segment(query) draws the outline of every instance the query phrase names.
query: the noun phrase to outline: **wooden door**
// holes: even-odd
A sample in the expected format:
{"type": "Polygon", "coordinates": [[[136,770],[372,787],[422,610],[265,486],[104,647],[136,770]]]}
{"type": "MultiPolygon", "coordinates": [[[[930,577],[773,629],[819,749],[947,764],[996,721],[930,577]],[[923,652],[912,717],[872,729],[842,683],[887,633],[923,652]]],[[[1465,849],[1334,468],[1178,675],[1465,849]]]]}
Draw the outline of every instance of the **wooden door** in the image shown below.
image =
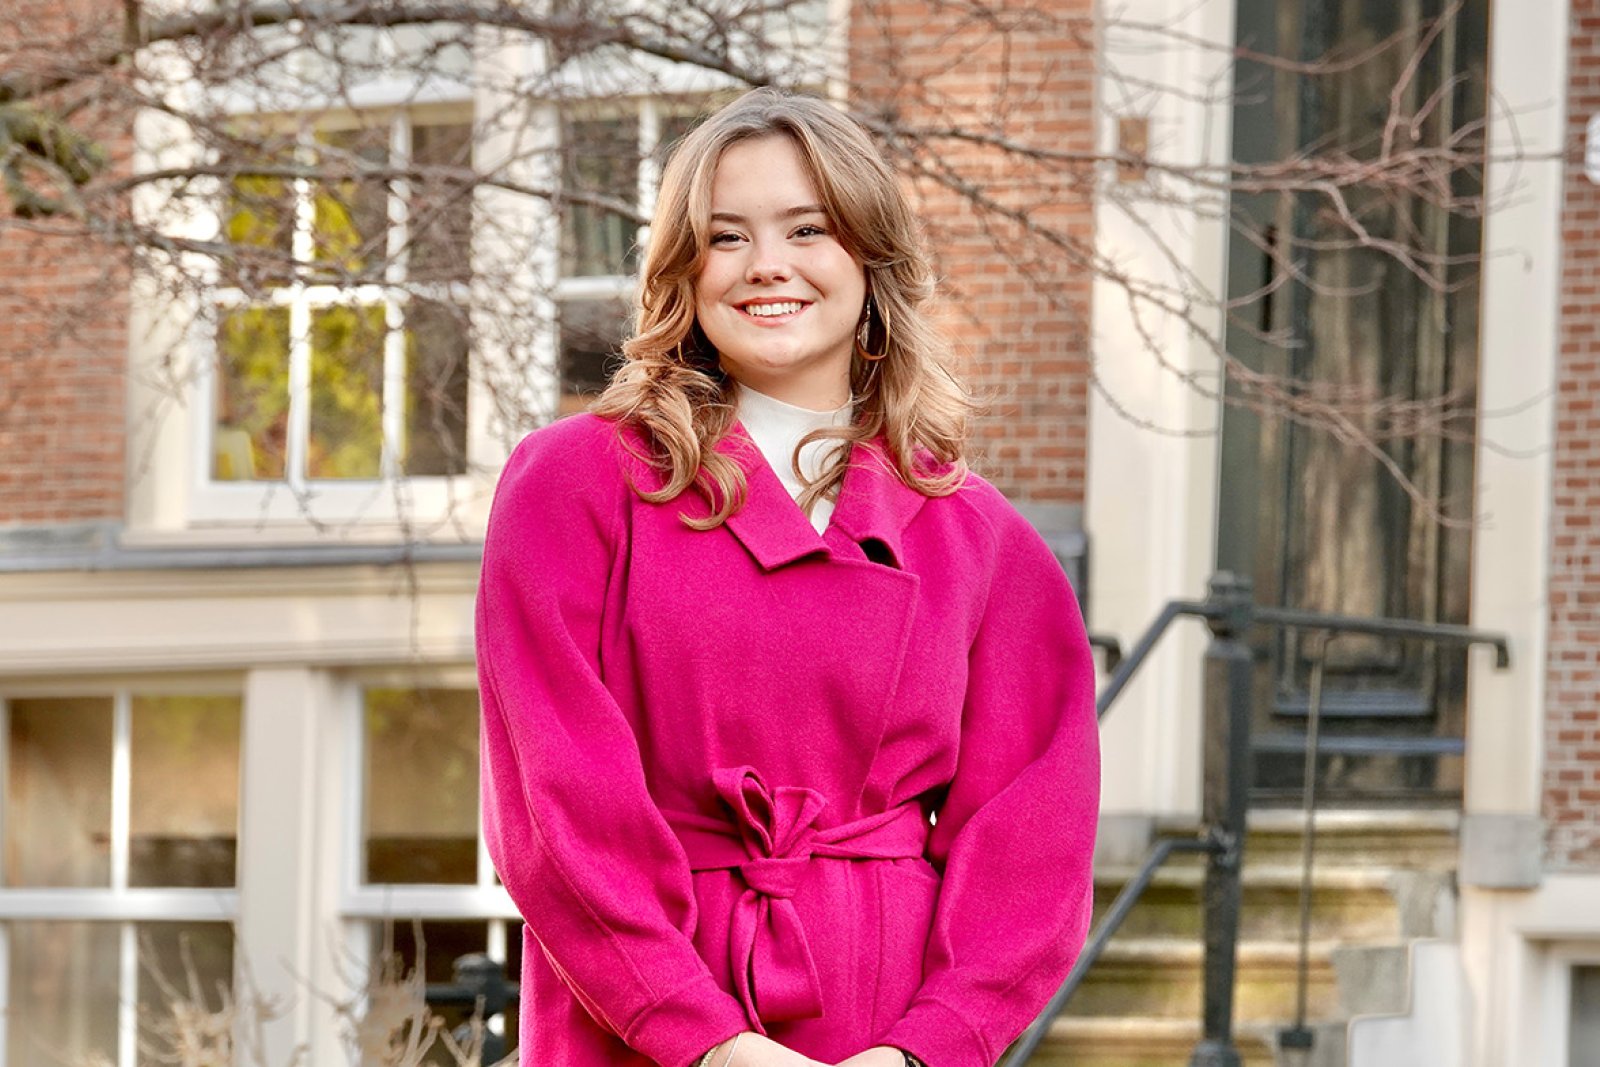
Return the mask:
{"type": "MultiPolygon", "coordinates": [[[[1476,170],[1444,168],[1438,181],[1271,191],[1234,197],[1229,290],[1235,308],[1226,343],[1239,366],[1230,372],[1223,422],[1218,567],[1252,577],[1259,602],[1310,610],[1455,623],[1467,622],[1477,354],[1479,221],[1448,199],[1477,197],[1476,170]]],[[[1351,172],[1441,145],[1483,116],[1487,0],[1471,0],[1451,18],[1441,20],[1443,0],[1239,0],[1239,42],[1246,49],[1302,61],[1299,67],[1244,61],[1237,72],[1234,157],[1245,166],[1306,156],[1343,159],[1351,172]],[[1389,120],[1420,115],[1414,127],[1389,120]]],[[[1343,636],[1326,649],[1320,773],[1328,797],[1351,803],[1452,801],[1460,796],[1464,720],[1465,654],[1418,643],[1343,636]]],[[[1261,802],[1300,796],[1311,645],[1301,633],[1260,633],[1254,789],[1261,802]]]]}

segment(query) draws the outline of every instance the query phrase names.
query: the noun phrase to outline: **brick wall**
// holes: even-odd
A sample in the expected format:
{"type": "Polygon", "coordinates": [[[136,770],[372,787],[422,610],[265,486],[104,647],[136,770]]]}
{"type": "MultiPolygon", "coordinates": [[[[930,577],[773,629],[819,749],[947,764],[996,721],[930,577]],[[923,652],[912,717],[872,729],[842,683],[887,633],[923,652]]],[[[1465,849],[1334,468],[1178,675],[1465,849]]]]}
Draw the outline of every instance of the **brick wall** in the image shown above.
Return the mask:
{"type": "MultiPolygon", "coordinates": [[[[929,172],[949,168],[958,180],[975,179],[995,203],[985,210],[931,176],[912,182],[950,295],[942,312],[962,358],[963,377],[990,406],[978,429],[975,463],[1015,500],[1078,504],[1084,500],[1087,427],[1089,278],[1076,252],[1093,242],[1091,204],[1080,172],[1052,162],[1033,162],[979,145],[939,142],[929,172]],[[1003,217],[1003,211],[1026,215],[1027,224],[1003,217]]],[[[0,526],[116,518],[123,510],[127,290],[119,255],[79,238],[39,235],[0,212],[0,407],[0,526]]],[[[968,19],[960,7],[927,0],[862,0],[852,15],[851,72],[864,100],[920,122],[969,127],[1051,150],[1084,151],[1093,146],[1090,0],[1068,0],[1005,27],[968,19]]],[[[56,0],[25,0],[23,18],[0,30],[0,45],[9,73],[51,55],[67,54],[110,24],[92,2],[75,12],[56,0]],[[25,25],[32,54],[9,44],[25,25]]]]}
{"type": "Polygon", "coordinates": [[[1600,869],[1600,189],[1583,176],[1581,160],[1585,121],[1600,109],[1600,0],[1573,0],[1569,103],[1569,152],[1563,213],[1563,261],[1551,524],[1544,811],[1548,827],[1547,865],[1554,869],[1600,869]]]}
{"type": "MultiPolygon", "coordinates": [[[[1078,261],[1093,240],[1092,209],[1085,172],[1056,160],[1035,160],[950,138],[930,143],[925,175],[912,183],[949,297],[944,309],[946,328],[957,344],[963,378],[992,405],[978,428],[975,465],[1016,501],[1082,504],[1085,494],[1090,276],[1078,261]],[[994,204],[984,208],[952,187],[964,179],[979,182],[994,204]],[[953,172],[953,182],[936,175],[953,172]]],[[[860,0],[852,6],[850,76],[862,109],[884,108],[913,123],[964,128],[1049,151],[1087,153],[1093,150],[1092,3],[1069,0],[1003,14],[1001,25],[939,0],[860,0]]]]}
{"type": "MultiPolygon", "coordinates": [[[[69,218],[17,219],[10,199],[0,195],[0,455],[0,528],[117,518],[123,513],[125,375],[128,307],[124,256],[83,237],[79,226],[69,218]]],[[[8,5],[8,17],[0,21],[0,69],[9,77],[49,67],[57,58],[77,54],[116,23],[90,6],[75,11],[56,1],[25,0],[8,5]]],[[[126,157],[126,117],[119,114],[111,81],[87,83],[92,94],[73,125],[102,137],[113,158],[126,157]]],[[[43,102],[47,107],[63,101],[54,97],[43,102]]]]}

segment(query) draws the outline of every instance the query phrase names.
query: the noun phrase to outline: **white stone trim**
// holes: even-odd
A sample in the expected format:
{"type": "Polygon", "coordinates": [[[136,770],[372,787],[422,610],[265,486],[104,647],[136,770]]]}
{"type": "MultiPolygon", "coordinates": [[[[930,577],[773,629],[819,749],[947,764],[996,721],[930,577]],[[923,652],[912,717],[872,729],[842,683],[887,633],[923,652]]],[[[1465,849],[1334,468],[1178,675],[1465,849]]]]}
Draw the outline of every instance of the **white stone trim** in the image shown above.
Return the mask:
{"type": "Polygon", "coordinates": [[[286,1007],[282,1021],[262,1029],[265,1063],[291,1062],[294,1048],[309,1043],[312,1063],[338,1063],[339,1035],[320,996],[346,997],[344,963],[333,924],[338,890],[337,872],[328,864],[329,838],[338,839],[327,810],[327,786],[340,769],[339,738],[331,709],[337,699],[336,687],[325,672],[288,667],[251,671],[246,682],[242,747],[239,873],[240,892],[235,987],[239,994],[275,998],[286,1007]]]}
{"type": "Polygon", "coordinates": [[[470,564],[417,565],[413,590],[404,569],[267,570],[202,576],[161,574],[16,576],[4,584],[22,599],[13,605],[0,596],[0,677],[25,678],[91,672],[223,670],[282,664],[339,666],[385,665],[412,661],[470,663],[473,656],[473,600],[477,567],[470,564]]]}
{"type": "Polygon", "coordinates": [[[1600,874],[1548,874],[1538,891],[1512,892],[1464,888],[1461,901],[1463,958],[1471,992],[1472,1067],[1570,1067],[1565,1034],[1570,1024],[1570,967],[1575,963],[1600,963],[1600,874]]]}
{"type": "Polygon", "coordinates": [[[501,887],[400,885],[368,886],[347,889],[341,900],[340,913],[343,918],[376,920],[418,917],[430,920],[515,920],[519,925],[523,919],[505,888],[501,887]]]}
{"type": "MultiPolygon", "coordinates": [[[[1097,385],[1090,394],[1086,529],[1091,543],[1088,598],[1091,630],[1117,636],[1128,649],[1170,598],[1202,598],[1214,567],[1218,454],[1216,406],[1158,364],[1130,318],[1125,295],[1115,283],[1097,279],[1093,292],[1091,348],[1097,385]],[[1157,432],[1132,420],[1145,420],[1172,433],[1157,432]]],[[[1107,812],[1193,818],[1199,811],[1201,678],[1204,628],[1190,620],[1179,620],[1109,715],[1102,737],[1107,765],[1123,769],[1106,780],[1101,806],[1107,812]]],[[[1102,33],[1103,60],[1146,84],[1179,87],[1211,84],[1231,57],[1235,16],[1234,0],[1133,0],[1106,14],[1120,22],[1172,28],[1154,45],[1127,28],[1102,33]],[[1204,49],[1178,43],[1180,33],[1212,44],[1204,49]]],[[[1178,253],[1184,268],[1215,294],[1226,293],[1227,226],[1217,211],[1163,209],[1133,213],[1101,194],[1095,208],[1096,251],[1136,274],[1170,281],[1174,269],[1155,245],[1156,237],[1178,253]]],[[[1150,152],[1157,159],[1184,164],[1225,163],[1231,156],[1231,116],[1226,93],[1212,106],[1172,93],[1143,92],[1133,100],[1103,73],[1097,85],[1100,151],[1114,151],[1118,116],[1143,115],[1150,120],[1150,152]]],[[[1149,321],[1162,354],[1175,370],[1214,385],[1221,374],[1215,354],[1179,321],[1149,321]]],[[[1114,169],[1106,168],[1099,181],[1116,190],[1114,169]]],[[[1214,326],[1218,338],[1225,327],[1219,310],[1214,326]]]]}
{"type": "Polygon", "coordinates": [[[1551,474],[1562,257],[1563,149],[1567,95],[1568,3],[1564,0],[1532,5],[1491,4],[1489,43],[1490,141],[1495,153],[1520,152],[1526,159],[1491,163],[1486,178],[1491,207],[1485,221],[1479,400],[1481,441],[1476,457],[1476,498],[1472,570],[1472,626],[1508,633],[1513,666],[1497,672],[1487,649],[1473,652],[1469,667],[1467,722],[1468,749],[1464,805],[1467,812],[1536,815],[1540,813],[1549,572],[1551,474]]]}
{"type": "Polygon", "coordinates": [[[166,921],[225,922],[233,920],[238,914],[239,892],[234,888],[155,888],[115,889],[44,888],[40,889],[7,889],[0,896],[0,922],[23,921],[166,921]]]}

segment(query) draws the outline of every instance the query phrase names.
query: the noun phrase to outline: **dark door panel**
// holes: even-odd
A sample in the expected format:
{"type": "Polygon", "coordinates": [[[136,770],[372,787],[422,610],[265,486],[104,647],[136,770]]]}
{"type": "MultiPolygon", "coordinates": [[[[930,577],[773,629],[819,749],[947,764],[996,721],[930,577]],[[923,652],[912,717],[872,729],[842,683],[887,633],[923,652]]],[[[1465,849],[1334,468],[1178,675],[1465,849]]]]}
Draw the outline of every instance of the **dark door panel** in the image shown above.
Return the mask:
{"type": "MultiPolygon", "coordinates": [[[[1218,567],[1251,576],[1262,603],[1312,610],[1452,623],[1467,622],[1477,365],[1477,265],[1482,225],[1462,205],[1480,194],[1473,171],[1460,167],[1437,188],[1353,184],[1340,189],[1344,213],[1327,190],[1276,191],[1235,196],[1229,266],[1233,313],[1226,342],[1234,359],[1223,418],[1218,567]]],[[[1299,66],[1240,61],[1236,90],[1234,157],[1244,165],[1291,159],[1298,153],[1360,165],[1418,146],[1439,146],[1483,119],[1488,2],[1473,0],[1443,23],[1444,0],[1239,0],[1239,41],[1256,52],[1299,61],[1299,66]],[[1394,101],[1416,129],[1389,124],[1394,101]]],[[[1465,694],[1465,655],[1419,643],[1348,636],[1329,645],[1324,682],[1321,773],[1329,800],[1449,802],[1459,797],[1465,694]]],[[[1255,788],[1260,801],[1299,798],[1310,658],[1301,634],[1261,634],[1255,788]]]]}

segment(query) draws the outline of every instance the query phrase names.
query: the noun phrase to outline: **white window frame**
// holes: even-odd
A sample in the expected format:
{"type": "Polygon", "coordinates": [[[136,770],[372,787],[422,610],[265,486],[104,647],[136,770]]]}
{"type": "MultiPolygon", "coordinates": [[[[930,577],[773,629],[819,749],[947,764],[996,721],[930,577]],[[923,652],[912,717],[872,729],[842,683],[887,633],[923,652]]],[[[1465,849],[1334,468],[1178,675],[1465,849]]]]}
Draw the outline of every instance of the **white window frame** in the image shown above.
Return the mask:
{"type": "Polygon", "coordinates": [[[1564,940],[1550,944],[1543,953],[1538,977],[1540,1017],[1537,1030],[1541,1037],[1541,1047],[1528,1062],[1556,1067],[1568,1067],[1571,1062],[1570,1040],[1573,1024],[1571,999],[1573,969],[1579,966],[1600,966],[1600,941],[1564,940]]]}
{"type": "MultiPolygon", "coordinates": [[[[482,334],[473,338],[468,379],[467,471],[464,475],[387,478],[351,483],[323,480],[297,485],[289,481],[220,482],[211,480],[218,290],[184,310],[183,343],[193,369],[181,411],[163,403],[163,416],[184,427],[173,434],[153,426],[136,428],[136,444],[154,478],[134,479],[130,531],[134,539],[217,539],[263,534],[300,539],[346,535],[354,525],[363,538],[471,536],[485,519],[495,474],[515,443],[531,426],[509,424],[507,413],[525,409],[541,424],[561,414],[558,312],[562,302],[628,296],[636,283],[632,275],[562,278],[556,248],[515,266],[519,291],[531,278],[532,306],[548,315],[552,327],[530,343],[531,360],[521,365],[482,334]],[[520,392],[516,403],[497,404],[494,390],[520,392]]],[[[523,135],[495,129],[493,117],[515,104],[512,86],[538,85],[546,91],[534,107],[534,140],[557,147],[562,106],[610,102],[636,108],[640,117],[639,209],[648,215],[660,177],[653,156],[663,101],[682,101],[686,108],[741,88],[726,76],[640,55],[623,70],[603,61],[577,60],[551,72],[543,43],[480,35],[469,61],[474,69],[495,71],[498,89],[453,75],[381,78],[350,87],[338,100],[319,98],[312,88],[216,89],[215,107],[242,118],[450,107],[472,114],[474,151],[509,145],[523,135]]],[[[819,17],[824,18],[825,88],[842,100],[849,0],[816,0],[819,17]]],[[[550,218],[547,205],[510,203],[498,190],[480,189],[475,201],[475,220],[509,209],[536,227],[550,218]]],[[[472,314],[489,314],[498,294],[485,292],[478,279],[496,259],[474,232],[472,314]]],[[[547,162],[511,162],[506,177],[540,187],[560,179],[547,162]]],[[[191,236],[207,238],[221,220],[198,214],[182,225],[191,236]]],[[[181,150],[161,149],[162,159],[141,156],[142,165],[163,166],[182,157],[181,150]]],[[[489,150],[479,165],[499,170],[506,163],[489,150]]],[[[781,47],[814,50],[818,43],[793,41],[785,34],[781,47]]],[[[404,379],[390,367],[385,383],[404,379]]],[[[649,228],[641,226],[637,241],[646,244],[649,228]]]]}
{"type": "MultiPolygon", "coordinates": [[[[487,924],[486,954],[504,967],[508,959],[509,938],[520,935],[523,919],[507,890],[499,884],[484,836],[480,793],[475,824],[477,839],[476,883],[469,885],[365,884],[363,875],[365,774],[365,691],[369,688],[437,688],[479,691],[472,665],[401,671],[363,671],[345,678],[342,690],[344,744],[343,801],[341,806],[339,919],[348,956],[360,974],[370,965],[373,947],[370,931],[373,923],[423,921],[475,921],[487,924]]],[[[519,976],[507,973],[507,980],[515,982],[519,976]]]]}
{"type": "MultiPolygon", "coordinates": [[[[135,695],[240,695],[242,716],[242,690],[236,680],[223,682],[158,679],[122,685],[60,683],[46,686],[6,687],[0,691],[0,790],[9,771],[10,702],[30,698],[112,698],[113,736],[110,840],[110,885],[106,888],[11,888],[0,885],[0,1067],[28,1067],[7,1064],[11,927],[23,922],[85,922],[115,924],[119,927],[119,962],[116,1067],[136,1067],[138,1024],[137,1012],[138,948],[136,924],[149,922],[226,923],[232,928],[239,916],[239,886],[226,887],[145,888],[128,886],[132,773],[131,756],[132,705],[135,695]]],[[[0,821],[6,816],[5,805],[0,802],[0,821]]],[[[239,753],[242,776],[244,754],[239,753]]]]}
{"type": "MultiPolygon", "coordinates": [[[[387,196],[388,254],[384,278],[349,286],[289,284],[272,291],[266,299],[250,299],[236,290],[213,286],[196,314],[189,345],[196,358],[190,439],[189,520],[196,524],[333,522],[439,522],[448,517],[452,507],[475,492],[474,465],[494,462],[496,458],[475,456],[474,422],[484,418],[470,381],[474,355],[469,351],[465,471],[448,476],[401,475],[395,461],[398,443],[403,439],[406,377],[403,319],[406,300],[405,264],[395,255],[406,244],[406,184],[394,181],[387,196]],[[337,306],[383,307],[385,312],[381,469],[376,479],[306,479],[304,469],[309,433],[311,315],[315,310],[337,306]],[[212,478],[217,359],[216,335],[222,313],[233,308],[268,305],[289,308],[288,433],[284,479],[221,482],[212,478]]],[[[361,109],[360,119],[379,118],[389,125],[389,152],[397,160],[409,157],[412,128],[452,119],[472,123],[470,99],[419,105],[396,101],[361,109]]],[[[296,218],[293,255],[298,262],[312,258],[312,191],[307,180],[293,181],[296,218]]],[[[464,306],[470,295],[470,281],[442,284],[433,295],[464,306]]],[[[344,129],[356,115],[331,109],[323,114],[328,129],[344,129]]]]}
{"type": "MultiPolygon", "coordinates": [[[[698,102],[705,94],[674,96],[659,94],[633,96],[565,99],[555,109],[558,145],[571,109],[580,111],[579,120],[615,118],[633,119],[638,164],[634,192],[634,210],[647,219],[653,211],[661,180],[661,168],[656,153],[660,143],[663,124],[669,116],[698,114],[698,102]]],[[[567,275],[562,272],[558,254],[555,258],[553,295],[556,311],[554,326],[559,396],[558,405],[567,403],[568,394],[560,382],[562,341],[559,335],[561,310],[568,305],[609,300],[631,300],[638,284],[635,274],[567,275]]],[[[649,226],[643,223],[634,232],[641,259],[649,241],[649,226]]],[[[560,237],[565,239],[564,220],[560,237]]],[[[568,146],[560,145],[560,151],[565,152],[568,146]]]]}

